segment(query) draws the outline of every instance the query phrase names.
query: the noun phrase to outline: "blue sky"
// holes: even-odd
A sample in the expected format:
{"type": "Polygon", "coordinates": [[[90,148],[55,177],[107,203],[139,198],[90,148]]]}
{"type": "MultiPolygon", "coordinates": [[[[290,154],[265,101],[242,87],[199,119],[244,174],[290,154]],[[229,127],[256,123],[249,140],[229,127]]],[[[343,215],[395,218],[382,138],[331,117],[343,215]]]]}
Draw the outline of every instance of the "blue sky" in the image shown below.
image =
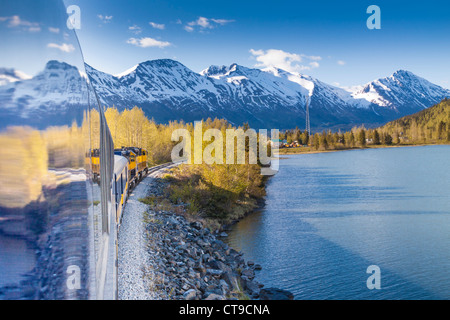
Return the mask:
{"type": "Polygon", "coordinates": [[[190,1],[96,0],[66,0],[66,4],[77,4],[81,10],[81,29],[77,31],[86,62],[99,70],[113,74],[118,74],[143,61],[162,58],[170,58],[179,61],[194,71],[199,72],[211,65],[229,65],[235,62],[248,67],[273,65],[310,75],[328,83],[346,87],[364,84],[376,78],[388,76],[398,69],[406,69],[439,85],[450,88],[450,3],[446,1],[273,1],[234,0],[220,1],[190,1]],[[366,26],[366,21],[370,15],[366,13],[367,6],[377,4],[381,10],[381,30],[369,30],[366,26]]]}

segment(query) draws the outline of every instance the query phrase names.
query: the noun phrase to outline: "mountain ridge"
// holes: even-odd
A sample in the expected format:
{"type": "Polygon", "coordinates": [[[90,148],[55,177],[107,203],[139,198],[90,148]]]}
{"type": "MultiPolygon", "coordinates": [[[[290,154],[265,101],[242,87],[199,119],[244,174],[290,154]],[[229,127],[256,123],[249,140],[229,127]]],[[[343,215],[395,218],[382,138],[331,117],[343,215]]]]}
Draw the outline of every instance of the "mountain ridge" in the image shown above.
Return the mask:
{"type": "MultiPolygon", "coordinates": [[[[311,125],[315,131],[327,128],[336,129],[346,129],[352,126],[364,124],[369,127],[374,127],[408,114],[422,110],[450,96],[450,90],[440,87],[406,70],[399,70],[387,77],[377,79],[352,92],[323,82],[310,76],[274,68],[260,69],[250,68],[233,63],[229,66],[211,66],[198,73],[191,70],[178,61],[171,59],[158,59],[145,61],[115,76],[98,70],[85,63],[86,73],[99,98],[102,105],[110,107],[115,106],[120,110],[137,106],[142,108],[147,116],[163,123],[173,120],[183,120],[187,122],[209,118],[224,118],[237,126],[247,121],[253,128],[291,128],[297,126],[302,127],[305,122],[305,107],[308,100],[310,111],[311,125]]],[[[0,95],[8,88],[5,94],[20,100],[18,94],[22,87],[34,87],[41,91],[47,86],[38,83],[50,80],[49,75],[55,75],[57,80],[52,82],[53,86],[50,91],[54,96],[59,87],[64,92],[70,92],[67,103],[57,100],[60,105],[70,104],[82,98],[69,90],[79,88],[76,72],[66,64],[58,61],[49,61],[44,71],[30,79],[19,80],[0,87],[0,95]]],[[[40,103],[53,111],[51,96],[46,100],[45,94],[39,94],[35,104],[31,99],[30,103],[36,110],[36,104],[40,103]]],[[[22,113],[28,108],[22,108],[22,113]]]]}

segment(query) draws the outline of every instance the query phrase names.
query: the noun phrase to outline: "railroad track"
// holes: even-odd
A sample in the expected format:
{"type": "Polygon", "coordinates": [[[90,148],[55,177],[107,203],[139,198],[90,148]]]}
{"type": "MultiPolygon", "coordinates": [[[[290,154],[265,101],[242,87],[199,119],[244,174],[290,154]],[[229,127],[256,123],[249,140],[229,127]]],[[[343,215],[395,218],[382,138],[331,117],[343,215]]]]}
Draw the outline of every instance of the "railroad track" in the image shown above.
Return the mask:
{"type": "Polygon", "coordinates": [[[174,163],[170,162],[168,163],[166,163],[149,168],[148,169],[146,175],[144,176],[139,180],[140,179],[135,179],[130,182],[129,188],[129,192],[131,192],[144,178],[157,171],[161,169],[169,167],[172,165],[174,165],[174,163]]]}
{"type": "Polygon", "coordinates": [[[147,172],[147,176],[152,173],[157,171],[163,168],[169,167],[170,166],[174,164],[171,162],[169,163],[167,163],[159,165],[149,168],[147,172]]]}

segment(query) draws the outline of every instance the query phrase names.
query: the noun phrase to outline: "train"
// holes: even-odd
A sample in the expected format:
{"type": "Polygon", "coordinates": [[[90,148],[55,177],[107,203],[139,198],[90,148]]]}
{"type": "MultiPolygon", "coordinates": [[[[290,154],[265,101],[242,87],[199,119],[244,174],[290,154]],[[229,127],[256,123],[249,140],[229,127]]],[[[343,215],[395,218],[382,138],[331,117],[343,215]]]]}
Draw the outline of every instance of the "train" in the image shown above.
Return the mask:
{"type": "MultiPolygon", "coordinates": [[[[148,160],[148,151],[142,148],[136,147],[122,147],[114,150],[114,170],[112,180],[111,190],[116,218],[117,229],[120,225],[123,209],[128,197],[128,193],[149,173],[148,160]]],[[[100,161],[100,149],[94,149],[91,153],[91,157],[93,181],[99,185],[101,184],[100,161]]]]}

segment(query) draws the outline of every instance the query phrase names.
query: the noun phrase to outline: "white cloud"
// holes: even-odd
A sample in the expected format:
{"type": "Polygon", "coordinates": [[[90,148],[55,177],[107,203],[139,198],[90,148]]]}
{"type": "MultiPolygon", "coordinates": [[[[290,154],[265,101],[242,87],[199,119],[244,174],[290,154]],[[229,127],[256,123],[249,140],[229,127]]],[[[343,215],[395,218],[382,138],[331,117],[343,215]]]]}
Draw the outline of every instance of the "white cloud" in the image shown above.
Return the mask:
{"type": "Polygon", "coordinates": [[[210,19],[214,22],[218,24],[223,25],[234,22],[235,20],[218,19],[217,19],[210,19]]]}
{"type": "Polygon", "coordinates": [[[54,43],[50,43],[46,46],[49,48],[55,48],[60,50],[61,51],[68,53],[73,52],[75,49],[73,45],[71,44],[61,43],[63,44],[59,45],[54,43]]]}
{"type": "Polygon", "coordinates": [[[138,33],[139,35],[142,31],[142,28],[136,25],[132,25],[134,26],[130,26],[128,29],[137,35],[138,33]]]}
{"type": "Polygon", "coordinates": [[[165,25],[164,24],[160,24],[153,22],[149,22],[149,23],[153,28],[163,30],[165,29],[165,25]]]}
{"type": "Polygon", "coordinates": [[[110,16],[98,14],[99,15],[97,15],[100,20],[104,23],[106,24],[107,23],[111,22],[113,18],[113,16],[110,16]]]}
{"type": "Polygon", "coordinates": [[[301,55],[304,57],[308,59],[313,60],[319,61],[322,60],[322,57],[318,56],[311,56],[301,55]]]}
{"type": "Polygon", "coordinates": [[[40,27],[39,23],[29,21],[21,19],[18,15],[13,15],[15,16],[7,17],[0,17],[0,22],[6,22],[7,20],[8,24],[7,27],[10,28],[20,28],[25,31],[33,32],[37,32],[41,31],[41,27],[40,27]]]}
{"type": "Polygon", "coordinates": [[[59,28],[55,28],[49,27],[48,30],[53,33],[59,33],[60,31],[60,29],[59,28]]]}
{"type": "Polygon", "coordinates": [[[346,63],[346,62],[342,60],[338,60],[337,63],[339,65],[345,65],[346,63]]]}
{"type": "Polygon", "coordinates": [[[316,61],[309,62],[303,60],[321,60],[321,57],[317,56],[308,56],[301,54],[292,53],[286,52],[282,50],[277,49],[261,50],[257,50],[251,49],[250,52],[258,63],[254,67],[261,68],[274,67],[290,72],[300,72],[304,70],[308,70],[319,67],[319,63],[316,61]],[[304,62],[308,63],[306,66],[304,62]]]}
{"type": "Polygon", "coordinates": [[[203,28],[212,28],[211,24],[210,23],[208,18],[203,17],[199,17],[196,21],[189,22],[188,25],[191,26],[199,26],[203,28]]]}
{"type": "Polygon", "coordinates": [[[197,20],[186,23],[188,24],[183,28],[187,31],[190,32],[194,31],[194,28],[197,27],[202,31],[206,29],[212,29],[218,26],[219,25],[223,26],[223,25],[234,22],[236,20],[217,19],[211,18],[211,19],[204,17],[199,17],[197,20]]]}
{"type": "Polygon", "coordinates": [[[28,28],[28,31],[31,32],[40,32],[41,30],[41,28],[39,27],[32,27],[28,28]]]}
{"type": "Polygon", "coordinates": [[[320,66],[318,62],[314,61],[315,62],[310,62],[309,64],[311,68],[318,68],[320,66]]]}
{"type": "Polygon", "coordinates": [[[133,38],[127,39],[127,43],[140,47],[144,48],[151,47],[156,47],[163,48],[171,45],[171,43],[169,42],[161,41],[148,37],[144,37],[139,39],[133,38]]]}

